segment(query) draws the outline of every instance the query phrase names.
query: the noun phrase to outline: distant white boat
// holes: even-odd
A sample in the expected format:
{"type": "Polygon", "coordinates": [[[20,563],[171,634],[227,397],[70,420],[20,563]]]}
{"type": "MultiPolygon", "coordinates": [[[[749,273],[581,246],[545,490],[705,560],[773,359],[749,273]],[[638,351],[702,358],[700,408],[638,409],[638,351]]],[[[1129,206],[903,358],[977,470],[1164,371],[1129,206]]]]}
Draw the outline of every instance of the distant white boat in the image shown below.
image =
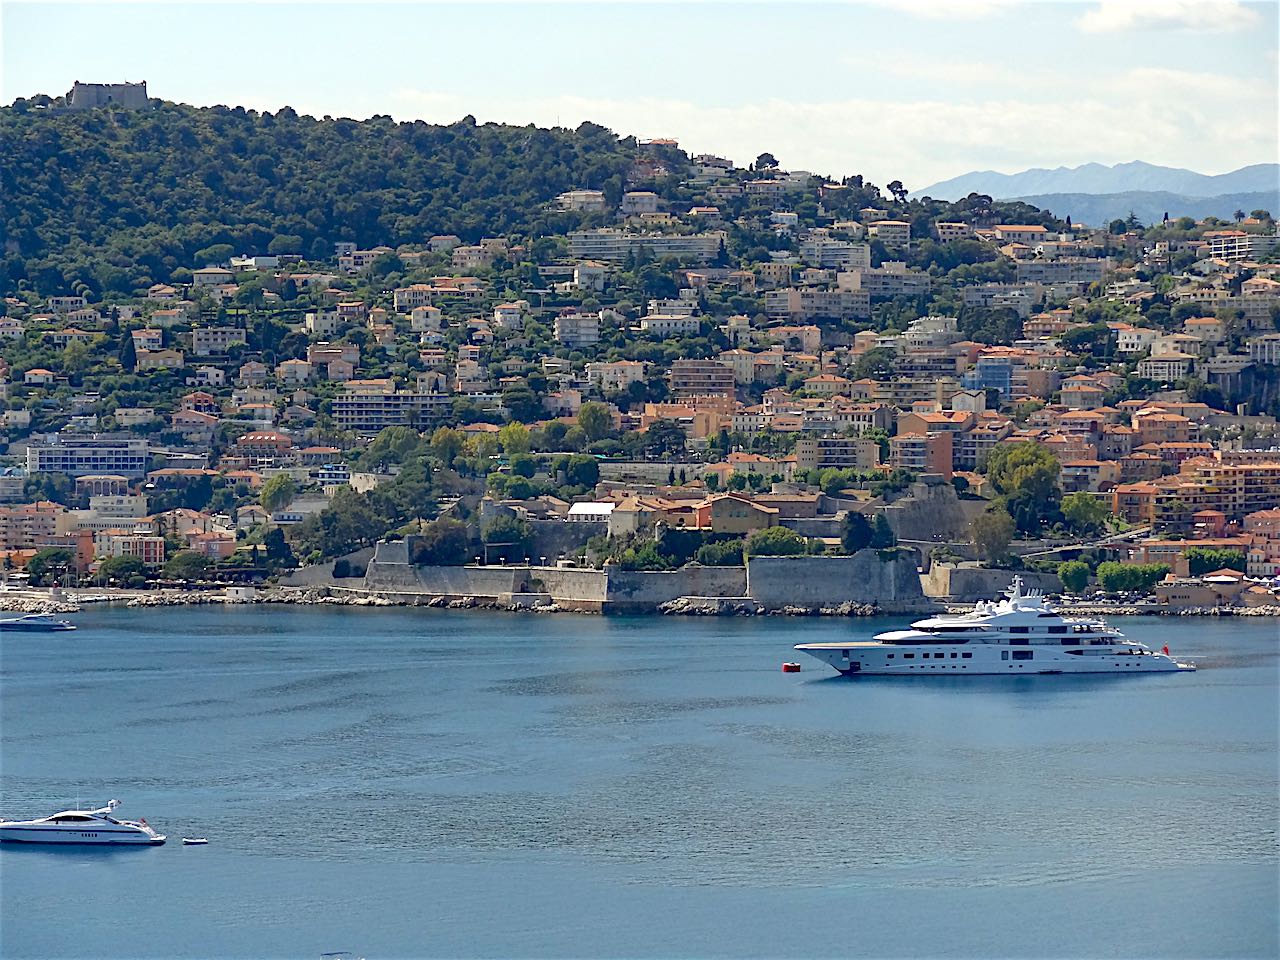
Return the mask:
{"type": "Polygon", "coordinates": [[[1022,592],[1023,579],[1016,576],[1003,601],[979,603],[971,613],[955,616],[939,616],[914,622],[909,629],[881,633],[869,641],[807,643],[794,648],[824,661],[843,674],[910,675],[956,673],[1013,675],[1026,674],[1170,672],[1195,670],[1195,664],[1174,659],[1165,648],[1158,653],[1137,642],[1125,640],[1120,632],[1098,619],[1063,617],[1051,608],[1037,590],[1022,592]]]}
{"type": "Polygon", "coordinates": [[[184,845],[205,845],[209,843],[208,838],[191,838],[183,837],[182,841],[184,845]]]}
{"type": "Polygon", "coordinates": [[[30,614],[14,618],[0,619],[0,631],[43,632],[55,632],[76,630],[76,626],[68,621],[54,618],[46,614],[30,614]]]}
{"type": "Polygon", "coordinates": [[[73,844],[136,844],[157,845],[165,843],[166,837],[158,834],[143,820],[137,821],[119,820],[110,815],[120,804],[120,800],[110,800],[105,807],[93,810],[69,810],[40,819],[19,821],[0,820],[0,841],[11,842],[73,844]]]}

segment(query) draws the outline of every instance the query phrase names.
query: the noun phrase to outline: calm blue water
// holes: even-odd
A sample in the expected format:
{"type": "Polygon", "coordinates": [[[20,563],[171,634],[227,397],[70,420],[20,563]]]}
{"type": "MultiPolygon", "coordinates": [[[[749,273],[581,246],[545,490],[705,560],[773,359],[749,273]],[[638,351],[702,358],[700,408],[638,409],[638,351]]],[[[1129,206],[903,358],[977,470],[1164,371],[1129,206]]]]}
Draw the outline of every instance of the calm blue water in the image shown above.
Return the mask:
{"type": "Polygon", "coordinates": [[[796,676],[778,671],[793,642],[870,634],[888,621],[572,617],[399,610],[198,608],[84,613],[77,634],[2,637],[2,816],[19,819],[114,796],[172,838],[208,836],[210,846],[128,850],[0,848],[0,952],[6,957],[313,957],[346,949],[364,957],[881,956],[1276,956],[1277,884],[1277,623],[1263,620],[1117,620],[1122,630],[1201,661],[1198,674],[1093,678],[1082,677],[839,679],[815,660],[796,676]]]}

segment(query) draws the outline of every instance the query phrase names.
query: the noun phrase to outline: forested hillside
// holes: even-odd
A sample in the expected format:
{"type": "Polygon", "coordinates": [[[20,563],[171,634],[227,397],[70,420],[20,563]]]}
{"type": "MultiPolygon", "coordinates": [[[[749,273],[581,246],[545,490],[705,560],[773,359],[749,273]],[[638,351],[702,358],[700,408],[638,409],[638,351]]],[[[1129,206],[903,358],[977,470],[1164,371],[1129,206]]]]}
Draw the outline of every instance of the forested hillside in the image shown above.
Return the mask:
{"type": "Polygon", "coordinates": [[[365,121],[319,120],[284,109],[274,114],[223,107],[199,108],[165,102],[144,111],[57,112],[20,101],[0,110],[0,231],[3,235],[0,288],[9,289],[25,277],[38,289],[70,289],[82,283],[95,294],[132,291],[145,281],[167,279],[176,267],[191,267],[193,253],[213,243],[230,243],[236,251],[266,253],[274,240],[294,253],[331,257],[333,240],[346,239],[362,244],[420,242],[434,234],[454,233],[471,242],[483,235],[560,233],[575,226],[578,215],[551,210],[544,203],[569,188],[599,188],[617,202],[636,144],[592,123],[572,130],[478,124],[470,117],[446,127],[379,117],[365,121]]]}

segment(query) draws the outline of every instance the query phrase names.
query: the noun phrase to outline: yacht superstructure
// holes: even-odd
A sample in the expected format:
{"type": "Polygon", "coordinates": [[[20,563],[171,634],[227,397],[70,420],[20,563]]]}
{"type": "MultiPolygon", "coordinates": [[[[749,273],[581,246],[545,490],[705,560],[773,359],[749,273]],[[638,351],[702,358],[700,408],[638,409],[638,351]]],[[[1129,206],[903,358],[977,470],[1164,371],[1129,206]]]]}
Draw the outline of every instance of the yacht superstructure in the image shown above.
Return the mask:
{"type": "Polygon", "coordinates": [[[93,810],[69,810],[40,819],[20,821],[0,820],[0,841],[11,842],[77,844],[163,844],[167,837],[157,834],[144,820],[136,821],[119,820],[110,815],[120,804],[120,800],[111,800],[104,807],[93,810]]]}
{"type": "Polygon", "coordinates": [[[1025,674],[1165,672],[1195,670],[1194,664],[1173,659],[1166,648],[1158,653],[1139,643],[1124,639],[1122,634],[1099,619],[1064,617],[1052,609],[1038,590],[1023,591],[1023,579],[1015,577],[1003,600],[979,603],[971,613],[933,617],[914,622],[909,629],[881,633],[869,641],[797,644],[794,648],[822,660],[843,674],[917,675],[922,674],[1025,674]]]}

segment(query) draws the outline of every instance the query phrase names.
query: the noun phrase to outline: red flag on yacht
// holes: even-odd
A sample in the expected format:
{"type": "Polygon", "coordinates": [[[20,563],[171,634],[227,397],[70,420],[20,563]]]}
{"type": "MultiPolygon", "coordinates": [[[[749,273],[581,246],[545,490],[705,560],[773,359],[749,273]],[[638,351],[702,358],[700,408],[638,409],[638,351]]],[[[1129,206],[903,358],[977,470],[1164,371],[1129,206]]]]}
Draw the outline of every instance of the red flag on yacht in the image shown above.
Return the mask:
{"type": "Polygon", "coordinates": [[[1162,647],[1162,651],[1165,656],[1169,655],[1169,648],[1167,644],[1162,647]]]}

